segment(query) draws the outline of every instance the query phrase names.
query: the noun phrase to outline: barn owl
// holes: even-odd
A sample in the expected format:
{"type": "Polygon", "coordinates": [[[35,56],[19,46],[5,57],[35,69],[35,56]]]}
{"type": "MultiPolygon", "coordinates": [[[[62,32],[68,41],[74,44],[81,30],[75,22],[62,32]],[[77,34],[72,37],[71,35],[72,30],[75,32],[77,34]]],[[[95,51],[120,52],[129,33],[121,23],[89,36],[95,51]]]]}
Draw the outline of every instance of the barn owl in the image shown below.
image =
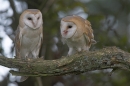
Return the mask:
{"type": "Polygon", "coordinates": [[[42,19],[42,15],[40,11],[41,10],[35,9],[28,9],[24,11],[21,15],[19,20],[19,24],[17,29],[16,32],[15,39],[15,43],[16,57],[20,59],[24,59],[25,61],[25,59],[34,58],[38,58],[39,53],[43,37],[43,29],[42,25],[43,23],[42,19]]]}
{"type": "Polygon", "coordinates": [[[76,52],[85,51],[89,51],[89,49],[91,46],[91,44],[95,44],[97,42],[94,39],[93,30],[92,30],[90,22],[87,20],[86,20],[79,16],[74,15],[72,16],[68,16],[61,19],[61,24],[60,29],[62,37],[62,41],[64,45],[66,43],[68,45],[69,49],[68,54],[69,56],[76,53],[76,52]]]}

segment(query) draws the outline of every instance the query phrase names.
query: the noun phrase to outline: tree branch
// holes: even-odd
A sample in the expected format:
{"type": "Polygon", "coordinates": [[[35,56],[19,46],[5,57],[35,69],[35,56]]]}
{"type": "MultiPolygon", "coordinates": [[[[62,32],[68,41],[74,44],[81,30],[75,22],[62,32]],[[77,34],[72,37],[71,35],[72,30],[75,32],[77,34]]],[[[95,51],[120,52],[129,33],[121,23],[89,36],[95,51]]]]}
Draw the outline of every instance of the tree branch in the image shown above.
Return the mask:
{"type": "Polygon", "coordinates": [[[0,56],[0,65],[2,65],[6,67],[13,68],[18,68],[20,71],[21,72],[12,70],[10,71],[13,75],[26,76],[49,76],[58,75],[73,74],[77,74],[87,72],[87,71],[98,70],[110,68],[117,68],[124,69],[130,71],[130,53],[128,53],[122,50],[115,47],[108,47],[99,50],[87,52],[83,52],[67,57],[63,57],[59,59],[55,60],[44,60],[40,58],[36,59],[31,59],[27,61],[22,61],[19,59],[5,58],[7,57],[0,56]]]}

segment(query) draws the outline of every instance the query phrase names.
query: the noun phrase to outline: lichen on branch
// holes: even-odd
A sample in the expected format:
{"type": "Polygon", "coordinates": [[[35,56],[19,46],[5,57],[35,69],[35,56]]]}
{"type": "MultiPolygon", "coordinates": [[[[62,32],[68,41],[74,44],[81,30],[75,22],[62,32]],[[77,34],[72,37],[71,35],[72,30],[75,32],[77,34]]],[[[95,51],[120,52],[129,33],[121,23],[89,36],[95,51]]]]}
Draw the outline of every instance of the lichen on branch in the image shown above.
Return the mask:
{"type": "Polygon", "coordinates": [[[8,58],[1,56],[0,57],[0,65],[10,68],[17,68],[20,70],[18,71],[11,70],[10,72],[14,75],[25,76],[52,76],[57,75],[74,74],[78,74],[94,70],[98,70],[110,68],[117,68],[124,69],[130,71],[130,53],[129,53],[117,48],[118,47],[107,47],[99,50],[98,50],[86,52],[81,52],[71,56],[64,56],[59,59],[53,60],[44,60],[41,58],[36,59],[32,59],[25,61],[23,61],[19,59],[8,58]]]}

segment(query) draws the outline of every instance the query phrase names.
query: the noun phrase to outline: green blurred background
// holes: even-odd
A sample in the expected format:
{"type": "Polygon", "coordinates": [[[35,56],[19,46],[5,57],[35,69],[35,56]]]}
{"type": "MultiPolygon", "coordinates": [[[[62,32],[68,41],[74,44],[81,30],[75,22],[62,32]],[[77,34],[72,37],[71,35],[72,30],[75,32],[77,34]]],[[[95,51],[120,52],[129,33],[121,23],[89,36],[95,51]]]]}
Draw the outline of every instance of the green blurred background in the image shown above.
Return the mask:
{"type": "MultiPolygon", "coordinates": [[[[5,40],[5,36],[10,37],[12,37],[15,35],[13,34],[17,27],[20,14],[26,9],[38,9],[42,11],[43,17],[44,25],[43,23],[44,31],[43,29],[44,37],[42,49],[40,53],[40,56],[44,56],[45,58],[50,60],[55,59],[61,58],[61,56],[66,56],[67,54],[68,49],[67,45],[63,45],[61,41],[60,28],[60,22],[61,18],[62,18],[69,15],[78,15],[90,21],[92,25],[92,27],[94,31],[95,40],[97,41],[97,44],[93,45],[90,50],[95,50],[100,49],[104,47],[111,46],[116,46],[126,51],[130,52],[130,37],[129,39],[130,33],[130,0],[0,0],[1,5],[1,7],[4,2],[8,3],[7,7],[3,8],[0,9],[0,55],[3,55],[7,57],[13,57],[14,55],[13,42],[8,43],[9,37],[6,42],[5,40]],[[6,53],[7,49],[10,52],[6,53]],[[10,45],[10,47],[7,46],[10,45]]],[[[29,79],[24,82],[18,82],[15,77],[8,73],[1,78],[0,82],[0,86],[130,86],[130,72],[123,70],[116,70],[110,77],[110,71],[111,69],[107,70],[98,70],[78,75],[53,76],[51,77],[41,77],[41,79],[37,78],[30,77],[29,79]],[[38,84],[40,83],[41,85],[38,84]]]]}

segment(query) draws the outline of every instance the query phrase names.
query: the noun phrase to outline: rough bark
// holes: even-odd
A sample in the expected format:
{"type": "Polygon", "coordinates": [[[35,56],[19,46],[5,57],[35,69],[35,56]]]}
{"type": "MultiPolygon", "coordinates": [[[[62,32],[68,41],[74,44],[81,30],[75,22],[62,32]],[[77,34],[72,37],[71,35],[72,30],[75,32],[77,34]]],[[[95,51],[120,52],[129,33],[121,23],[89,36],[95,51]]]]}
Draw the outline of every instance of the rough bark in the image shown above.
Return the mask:
{"type": "Polygon", "coordinates": [[[0,56],[0,65],[11,68],[17,68],[20,70],[18,71],[11,70],[10,72],[14,75],[27,76],[50,76],[57,75],[74,74],[78,74],[83,73],[88,71],[97,70],[105,69],[110,68],[117,68],[124,69],[130,71],[130,53],[124,51],[115,47],[108,47],[106,48],[105,48],[98,50],[86,52],[82,52],[71,56],[64,56],[59,59],[53,60],[44,60],[40,58],[38,59],[32,59],[25,61],[23,61],[19,59],[5,58],[7,57],[0,56]]]}

